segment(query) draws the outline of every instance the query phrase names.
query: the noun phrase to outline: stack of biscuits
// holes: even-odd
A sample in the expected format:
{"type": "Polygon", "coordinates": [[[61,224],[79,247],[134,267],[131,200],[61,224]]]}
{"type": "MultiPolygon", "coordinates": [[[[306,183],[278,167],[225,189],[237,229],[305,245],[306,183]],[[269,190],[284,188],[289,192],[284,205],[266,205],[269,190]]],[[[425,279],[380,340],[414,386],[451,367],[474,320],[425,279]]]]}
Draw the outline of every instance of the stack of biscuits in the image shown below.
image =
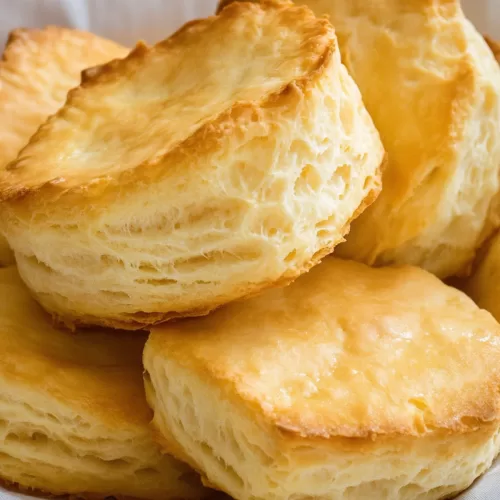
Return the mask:
{"type": "Polygon", "coordinates": [[[52,26],[12,31],[0,63],[0,454],[1,485],[26,492],[87,498],[286,500],[435,500],[453,498],[484,474],[500,451],[500,96],[500,46],[479,34],[463,14],[459,0],[279,0],[223,1],[214,16],[190,22],[153,47],[140,42],[132,50],[89,33],[52,26]]]}

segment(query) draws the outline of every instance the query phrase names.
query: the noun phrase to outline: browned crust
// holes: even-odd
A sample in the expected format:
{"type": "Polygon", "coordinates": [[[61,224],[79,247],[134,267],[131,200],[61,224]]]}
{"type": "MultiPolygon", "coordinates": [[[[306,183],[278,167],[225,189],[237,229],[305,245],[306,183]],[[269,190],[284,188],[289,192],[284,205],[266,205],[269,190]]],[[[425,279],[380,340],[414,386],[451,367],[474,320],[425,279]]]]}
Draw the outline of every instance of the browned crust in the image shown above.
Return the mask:
{"type": "Polygon", "coordinates": [[[118,45],[110,40],[105,40],[89,32],[52,25],[49,25],[41,29],[29,28],[17,28],[9,32],[2,57],[2,61],[7,61],[19,48],[20,50],[27,40],[44,41],[44,42],[52,40],[56,42],[60,41],[62,35],[69,34],[72,36],[76,35],[83,39],[91,40],[99,39],[100,41],[104,41],[112,45],[118,45]]]}
{"type": "MultiPolygon", "coordinates": [[[[191,136],[175,145],[160,158],[146,161],[129,170],[121,172],[114,177],[108,176],[97,176],[73,187],[67,186],[65,179],[55,178],[37,186],[26,186],[17,184],[11,173],[22,164],[24,148],[19,154],[18,159],[10,163],[0,178],[0,202],[9,203],[14,209],[29,214],[40,202],[45,205],[53,200],[57,200],[58,208],[71,207],[80,202],[91,199],[94,206],[106,206],[115,198],[118,190],[122,196],[131,192],[144,182],[144,171],[148,172],[149,182],[157,182],[162,179],[163,169],[157,166],[161,163],[177,163],[176,159],[185,155],[188,150],[192,154],[203,155],[214,149],[228,132],[228,125],[235,127],[242,112],[249,109],[253,110],[273,106],[288,107],[290,99],[290,90],[295,89],[302,92],[314,85],[323,75],[337,48],[331,24],[325,19],[317,19],[318,33],[325,36],[332,35],[332,43],[328,45],[319,58],[317,64],[301,77],[284,84],[282,88],[256,101],[235,103],[215,119],[201,126],[191,136]]],[[[199,31],[214,20],[214,16],[205,19],[192,21],[186,24],[170,37],[151,48],[140,42],[127,57],[93,68],[83,76],[82,84],[69,92],[65,106],[49,119],[30,140],[26,147],[43,139],[49,132],[54,121],[65,115],[85,90],[97,86],[103,82],[119,78],[131,68],[140,63],[148,53],[167,50],[178,45],[179,39],[187,33],[199,31]]],[[[260,0],[258,7],[246,2],[236,2],[225,8],[221,16],[240,18],[249,8],[272,9],[294,8],[309,16],[313,15],[310,9],[304,6],[294,6],[290,3],[277,0],[260,0]]]]}
{"type": "MultiPolygon", "coordinates": [[[[35,42],[43,45],[58,44],[66,36],[73,38],[77,37],[90,42],[97,42],[110,46],[114,46],[118,49],[119,45],[112,41],[97,36],[91,33],[71,28],[71,29],[53,25],[49,25],[41,29],[23,28],[17,28],[8,33],[8,38],[1,58],[0,69],[3,63],[9,63],[18,59],[24,53],[27,42],[35,42]]],[[[82,80],[85,73],[92,74],[93,67],[82,71],[82,80]]]]}
{"type": "Polygon", "coordinates": [[[432,423],[425,421],[425,427],[416,432],[406,427],[390,423],[383,427],[369,426],[357,429],[356,433],[347,432],[341,427],[307,426],[289,422],[281,418],[272,411],[266,410],[257,402],[247,398],[237,391],[236,395],[244,404],[249,415],[254,419],[258,417],[269,424],[279,437],[278,442],[284,442],[287,449],[307,444],[314,446],[322,446],[326,443],[334,443],[339,450],[354,451],[375,449],[391,442],[397,443],[423,439],[445,439],[451,435],[469,435],[478,439],[483,437],[487,439],[500,429],[500,400],[498,393],[499,378],[495,373],[485,384],[485,388],[482,393],[484,401],[477,411],[470,409],[470,405],[465,405],[459,415],[432,423]]]}
{"type": "Polygon", "coordinates": [[[285,438],[291,447],[294,442],[302,444],[306,442],[316,444],[326,441],[334,441],[341,448],[352,450],[389,442],[388,441],[402,439],[445,438],[451,434],[464,435],[479,433],[493,434],[500,426],[500,407],[498,403],[494,409],[491,405],[484,409],[484,413],[480,416],[464,417],[463,422],[454,420],[447,422],[443,422],[435,426],[427,424],[425,432],[419,433],[411,433],[402,428],[374,429],[360,429],[357,435],[343,435],[341,431],[333,432],[320,428],[301,427],[283,422],[278,421],[274,424],[279,434],[285,438]]]}
{"type": "MultiPolygon", "coordinates": [[[[92,61],[109,59],[113,56],[124,55],[128,53],[127,49],[114,42],[85,31],[50,25],[40,29],[24,28],[17,28],[10,32],[0,60],[0,81],[7,77],[7,84],[5,88],[0,82],[0,110],[3,120],[8,120],[8,112],[2,108],[12,100],[12,89],[16,88],[15,92],[30,92],[34,90],[39,96],[41,103],[46,99],[41,96],[41,90],[35,86],[38,75],[34,74],[32,79],[32,71],[42,66],[44,61],[55,63],[67,47],[72,51],[80,50],[85,52],[89,57],[83,59],[90,65],[92,61]],[[16,78],[12,80],[13,73],[16,78]]],[[[6,162],[14,159],[20,149],[28,139],[29,135],[21,143],[12,145],[0,156],[1,168],[5,166],[6,162]]],[[[83,63],[61,58],[59,62],[62,67],[67,64],[71,69],[75,85],[78,85],[78,66],[82,67],[83,63]]],[[[38,103],[27,102],[26,108],[36,110],[38,103]]],[[[40,114],[38,118],[40,125],[44,120],[44,115],[40,114]]],[[[47,86],[48,82],[43,82],[42,88],[47,86]]],[[[3,127],[7,127],[9,123],[2,123],[3,127]]]]}

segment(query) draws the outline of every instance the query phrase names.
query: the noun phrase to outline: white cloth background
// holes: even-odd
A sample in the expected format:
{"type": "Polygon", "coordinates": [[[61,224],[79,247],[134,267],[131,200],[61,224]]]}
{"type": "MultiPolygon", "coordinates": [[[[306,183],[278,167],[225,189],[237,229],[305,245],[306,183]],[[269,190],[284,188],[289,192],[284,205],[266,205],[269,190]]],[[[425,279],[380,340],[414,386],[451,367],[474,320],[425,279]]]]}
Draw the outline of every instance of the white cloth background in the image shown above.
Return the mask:
{"type": "MultiPolygon", "coordinates": [[[[49,24],[67,26],[87,30],[112,39],[132,47],[139,38],[151,43],[163,39],[188,20],[213,14],[217,0],[0,0],[0,46],[3,46],[9,31],[17,27],[39,27],[49,24]]],[[[500,0],[463,0],[465,9],[471,19],[482,32],[500,39],[500,0]]],[[[500,459],[470,490],[460,496],[458,500],[500,500],[500,459]]],[[[10,493],[0,488],[0,500],[25,500],[31,497],[10,493]]]]}

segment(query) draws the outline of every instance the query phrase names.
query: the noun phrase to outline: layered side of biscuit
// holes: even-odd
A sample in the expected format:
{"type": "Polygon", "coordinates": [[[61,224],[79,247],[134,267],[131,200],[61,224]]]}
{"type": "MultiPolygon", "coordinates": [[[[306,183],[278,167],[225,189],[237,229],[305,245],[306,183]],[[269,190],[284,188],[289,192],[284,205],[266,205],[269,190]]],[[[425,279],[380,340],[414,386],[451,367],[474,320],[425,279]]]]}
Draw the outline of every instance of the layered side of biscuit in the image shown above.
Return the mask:
{"type": "Polygon", "coordinates": [[[38,490],[51,495],[72,494],[102,498],[113,496],[152,499],[198,499],[208,495],[194,472],[173,458],[162,455],[148,425],[151,417],[143,392],[141,356],[145,337],[94,331],[79,335],[57,330],[50,324],[50,319],[32,298],[20,279],[15,266],[0,269],[0,438],[0,479],[27,491],[38,490]]]}
{"type": "Polygon", "coordinates": [[[192,21],[155,46],[139,43],[132,51],[89,33],[55,27],[13,31],[0,64],[0,233],[6,237],[0,248],[0,481],[11,488],[40,494],[173,500],[232,497],[238,500],[442,500],[464,491],[488,469],[500,452],[500,285],[499,187],[500,75],[496,42],[480,35],[465,17],[458,2],[307,0],[223,0],[216,16],[192,21]],[[461,275],[464,293],[439,280],[461,275]]]}

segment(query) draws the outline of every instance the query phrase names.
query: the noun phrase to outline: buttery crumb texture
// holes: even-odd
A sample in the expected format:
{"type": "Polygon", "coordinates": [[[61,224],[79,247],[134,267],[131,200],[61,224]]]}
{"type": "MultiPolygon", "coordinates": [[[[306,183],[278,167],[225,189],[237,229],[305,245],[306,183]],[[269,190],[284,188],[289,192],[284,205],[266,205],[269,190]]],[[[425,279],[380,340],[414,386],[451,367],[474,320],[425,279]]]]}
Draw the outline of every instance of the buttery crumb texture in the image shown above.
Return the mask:
{"type": "Polygon", "coordinates": [[[201,499],[207,494],[193,471],[173,458],[162,454],[153,440],[149,423],[151,416],[144,395],[141,357],[145,339],[142,335],[123,334],[118,336],[112,332],[89,331],[84,334],[73,334],[56,330],[51,326],[50,319],[32,298],[20,279],[15,266],[0,269],[0,401],[0,479],[17,484],[24,490],[33,489],[56,495],[71,494],[103,498],[112,496],[148,499],[201,499]]]}
{"type": "Polygon", "coordinates": [[[189,23],[170,38],[151,48],[140,44],[127,58],[107,64],[87,73],[81,86],[71,92],[64,107],[44,124],[12,164],[0,174],[1,224],[16,255],[21,275],[41,304],[66,325],[97,324],[135,330],[176,316],[202,315],[225,303],[271,286],[284,285],[308,270],[342,241],[352,219],[374,200],[380,189],[380,167],[385,154],[378,134],[364,106],[359,91],[341,62],[333,27],[326,19],[317,19],[309,9],[286,2],[265,1],[260,4],[234,4],[217,16],[189,23]]]}
{"type": "Polygon", "coordinates": [[[164,449],[206,474],[206,481],[240,500],[288,500],[294,498],[320,498],[326,500],[382,499],[387,500],[434,500],[454,497],[488,469],[500,448],[500,327],[488,312],[480,310],[464,293],[447,286],[426,271],[413,267],[370,268],[358,263],[329,258],[287,288],[269,291],[248,301],[231,304],[209,316],[155,327],[147,343],[144,356],[148,400],[155,412],[153,423],[162,436],[164,449]]]}
{"type": "MultiPolygon", "coordinates": [[[[10,33],[0,64],[0,168],[4,168],[9,162],[15,159],[18,153],[49,115],[53,114],[64,104],[68,91],[80,83],[81,71],[86,68],[107,62],[114,58],[123,57],[128,53],[127,49],[113,42],[85,32],[50,26],[43,29],[17,29],[10,33]]],[[[0,236],[0,265],[11,263],[13,259],[6,241],[0,236]]]]}
{"type": "Polygon", "coordinates": [[[498,215],[490,210],[491,201],[499,191],[500,145],[500,69],[482,37],[464,15],[459,0],[301,0],[297,3],[308,5],[318,15],[328,14],[336,30],[343,61],[359,87],[364,101],[381,135],[389,160],[383,176],[383,189],[377,201],[354,223],[345,243],[337,248],[338,255],[374,265],[405,263],[421,266],[442,278],[468,273],[476,251],[498,223],[498,215]]]}

